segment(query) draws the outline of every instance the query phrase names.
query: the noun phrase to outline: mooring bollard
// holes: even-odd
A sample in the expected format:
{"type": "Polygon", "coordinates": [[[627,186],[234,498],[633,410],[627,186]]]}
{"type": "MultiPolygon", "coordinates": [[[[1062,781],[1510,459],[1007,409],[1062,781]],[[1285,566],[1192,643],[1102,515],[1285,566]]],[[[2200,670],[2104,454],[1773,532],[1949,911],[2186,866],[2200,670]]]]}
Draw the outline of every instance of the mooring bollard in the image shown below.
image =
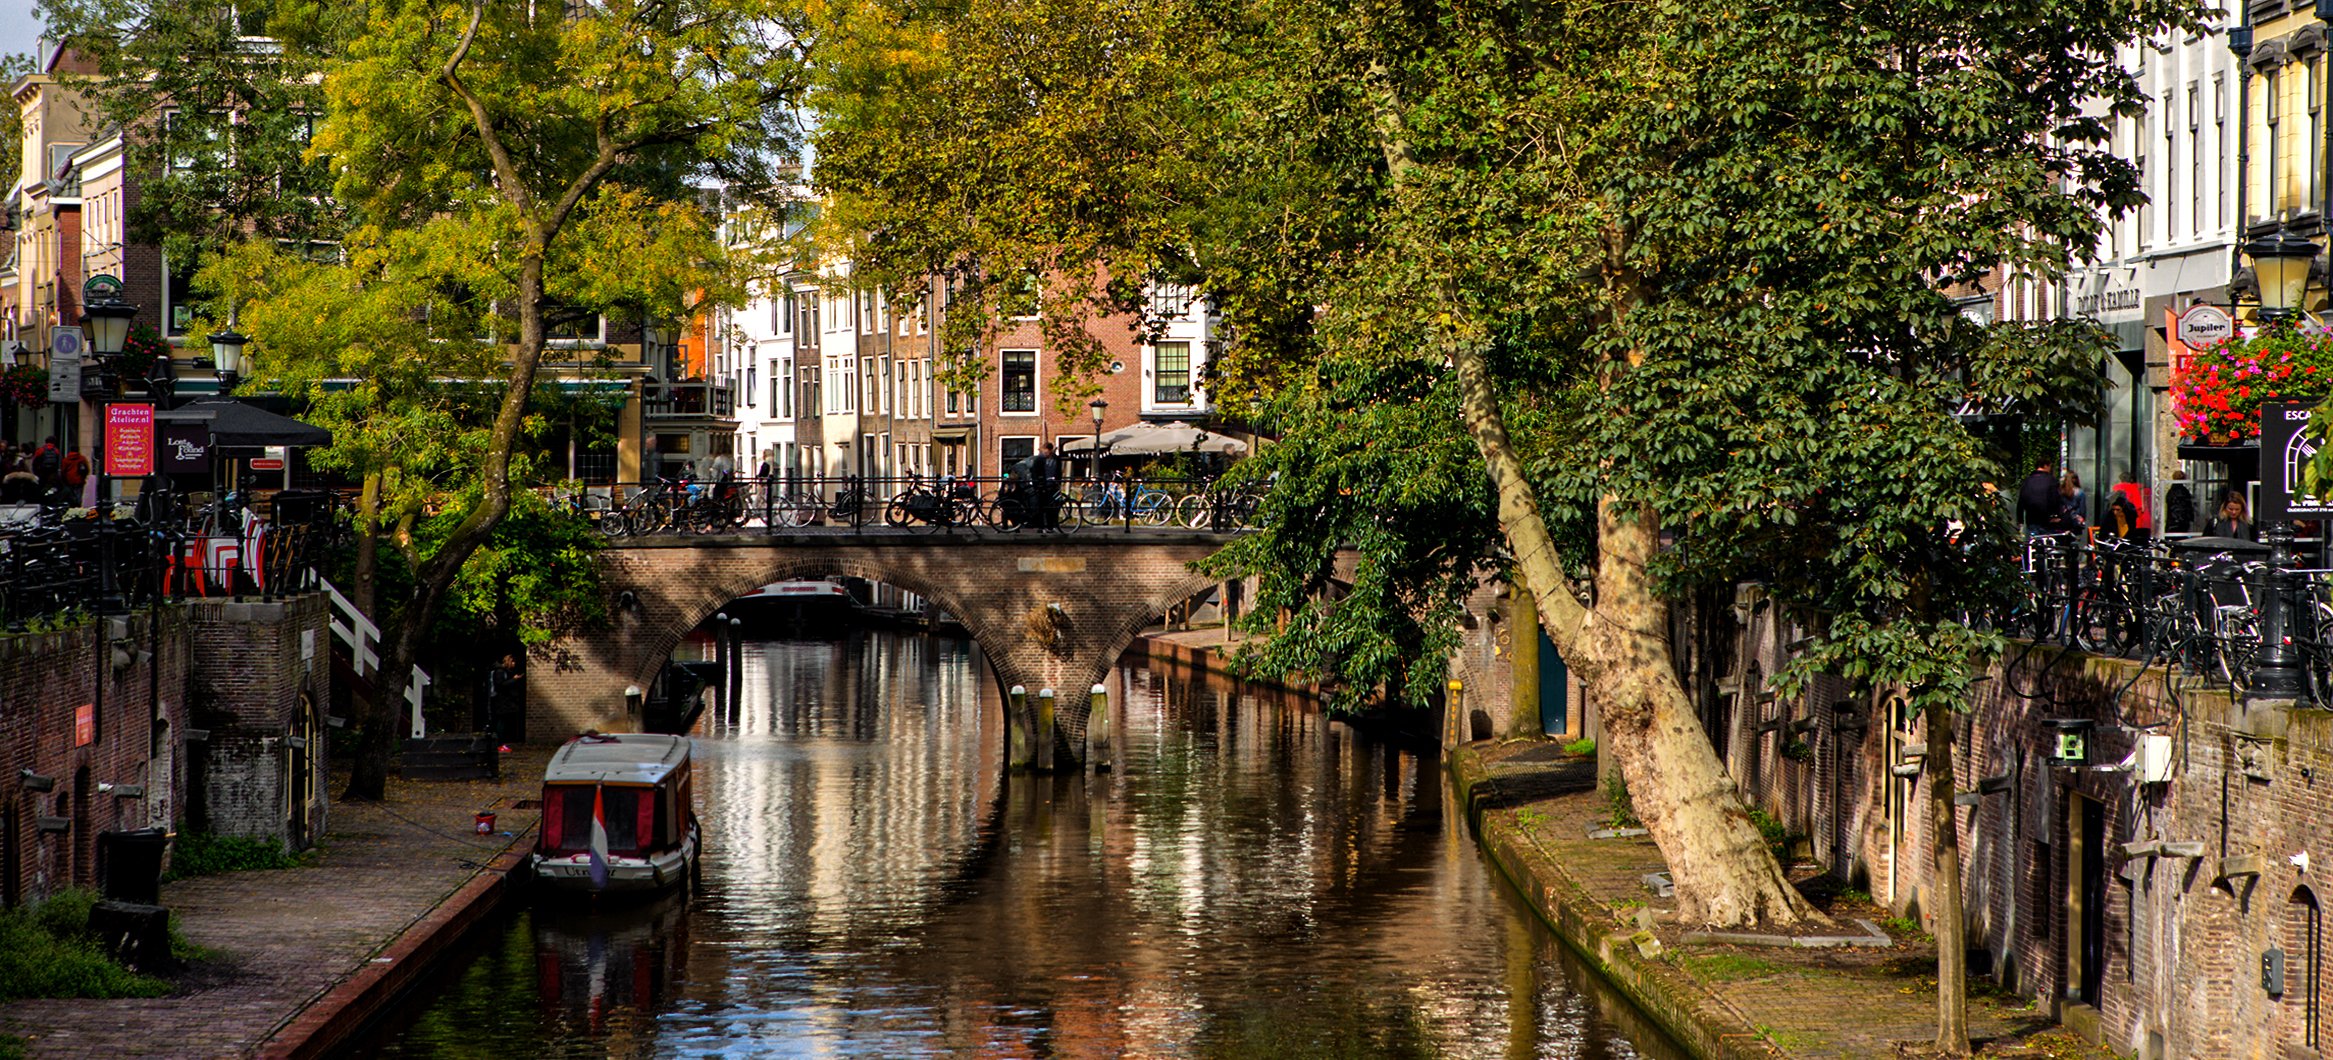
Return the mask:
{"type": "Polygon", "coordinates": [[[1025,769],[1032,765],[1029,750],[1031,742],[1025,729],[1024,712],[1026,701],[1026,688],[1021,685],[1013,685],[1008,692],[1008,716],[1006,728],[1006,749],[1008,768],[1025,769]]]}
{"type": "Polygon", "coordinates": [[[1105,685],[1098,683],[1091,686],[1089,716],[1087,724],[1088,762],[1097,773],[1111,770],[1111,723],[1110,708],[1105,685]]]}
{"type": "Polygon", "coordinates": [[[1050,773],[1054,767],[1054,748],[1056,724],[1056,695],[1053,689],[1048,688],[1039,690],[1038,697],[1036,743],[1033,756],[1036,770],[1050,773]]]}

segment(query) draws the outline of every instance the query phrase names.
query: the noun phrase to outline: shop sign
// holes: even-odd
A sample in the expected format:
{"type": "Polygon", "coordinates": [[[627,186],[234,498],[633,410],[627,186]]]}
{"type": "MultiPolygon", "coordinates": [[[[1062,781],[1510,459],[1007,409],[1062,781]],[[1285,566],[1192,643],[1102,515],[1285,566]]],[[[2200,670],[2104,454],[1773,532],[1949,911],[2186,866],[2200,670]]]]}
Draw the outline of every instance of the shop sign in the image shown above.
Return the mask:
{"type": "Polygon", "coordinates": [[[2231,338],[2235,331],[2233,320],[2225,310],[2213,305],[2197,304],[2179,315],[2175,332],[2178,341],[2192,350],[2209,346],[2231,338]]]}
{"type": "Polygon", "coordinates": [[[2304,471],[2317,454],[2317,446],[2305,430],[2316,403],[2269,402],[2262,407],[2260,521],[2295,519],[2316,520],[2333,517],[2333,498],[2308,495],[2304,483],[2304,471]]]}
{"type": "Polygon", "coordinates": [[[2088,289],[2074,295],[2072,300],[2074,315],[2103,322],[2116,323],[2140,319],[2143,306],[2144,296],[2142,288],[2136,284],[2107,286],[2105,275],[2097,275],[2088,289]]]}
{"type": "Polygon", "coordinates": [[[83,747],[92,744],[95,738],[95,705],[86,703],[77,707],[75,713],[75,747],[83,747]]]}
{"type": "Polygon", "coordinates": [[[209,456],[211,443],[207,424],[199,422],[176,422],[163,424],[160,443],[162,470],[169,473],[200,473],[210,470],[209,456]]]}
{"type": "Polygon", "coordinates": [[[118,477],[140,477],[154,473],[155,409],[149,404],[108,404],[106,408],[105,433],[105,474],[118,477]]]}

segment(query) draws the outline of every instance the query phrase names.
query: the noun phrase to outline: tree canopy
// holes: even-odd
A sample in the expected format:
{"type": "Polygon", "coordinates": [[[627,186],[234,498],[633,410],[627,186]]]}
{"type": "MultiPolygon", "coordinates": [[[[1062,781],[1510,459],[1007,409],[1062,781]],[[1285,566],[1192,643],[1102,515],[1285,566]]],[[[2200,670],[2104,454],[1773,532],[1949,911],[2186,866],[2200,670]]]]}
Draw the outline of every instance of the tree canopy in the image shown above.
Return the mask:
{"type": "Polygon", "coordinates": [[[865,33],[867,48],[821,53],[820,183],[853,211],[870,265],[978,276],[1099,259],[1120,279],[1195,276],[1219,302],[1229,340],[1208,381],[1216,402],[1284,432],[1248,469],[1276,479],[1267,531],[1232,547],[1217,567],[1261,575],[1265,607],[1296,615],[1264,662],[1416,701],[1429,691],[1465,579],[1483,566],[1524,573],[1549,634],[1588,684],[1690,917],[1724,923],[1808,915],[1726,810],[1739,805],[1675,679],[1664,637],[1668,602],[1689,587],[1756,579],[1814,635],[1787,684],[1818,670],[1908,692],[1927,710],[1953,707],[1999,638],[1966,619],[1996,601],[2014,553],[1997,488],[2008,468],[1955,414],[1966,407],[2046,421],[2080,416],[2097,391],[2098,333],[2080,325],[1987,324],[1965,317],[1945,290],[2011,271],[2057,277],[2095,246],[2102,218],[2138,204],[2136,173],[2108,150],[2108,117],[2145,104],[2114,55],[2128,41],[2199,24],[2201,10],[2180,0],[1924,0],[1873,7],[1794,0],[1748,8],[1658,0],[1620,7],[1494,0],[1355,5],[1307,0],[987,0],[953,4],[858,0],[829,8],[833,35],[865,33]],[[1360,549],[1362,579],[1343,600],[1327,599],[1337,549],[1360,549]]]}

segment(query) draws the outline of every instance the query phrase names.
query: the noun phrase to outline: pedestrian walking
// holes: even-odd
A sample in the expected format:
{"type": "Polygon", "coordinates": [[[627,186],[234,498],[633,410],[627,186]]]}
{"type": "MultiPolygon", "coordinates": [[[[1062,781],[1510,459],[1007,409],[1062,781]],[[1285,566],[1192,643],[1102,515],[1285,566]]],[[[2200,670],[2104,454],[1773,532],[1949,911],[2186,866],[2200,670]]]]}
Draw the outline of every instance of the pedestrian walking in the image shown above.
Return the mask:
{"type": "Polygon", "coordinates": [[[2062,505],[2052,460],[2042,459],[2021,484],[2018,497],[2019,516],[2030,537],[2060,532],[2071,528],[2061,523],[2062,505]]]}
{"type": "Polygon", "coordinates": [[[510,743],[520,727],[518,723],[524,707],[524,670],[516,653],[506,653],[487,675],[487,709],[486,730],[497,743],[499,751],[506,753],[512,750],[510,743]]]}

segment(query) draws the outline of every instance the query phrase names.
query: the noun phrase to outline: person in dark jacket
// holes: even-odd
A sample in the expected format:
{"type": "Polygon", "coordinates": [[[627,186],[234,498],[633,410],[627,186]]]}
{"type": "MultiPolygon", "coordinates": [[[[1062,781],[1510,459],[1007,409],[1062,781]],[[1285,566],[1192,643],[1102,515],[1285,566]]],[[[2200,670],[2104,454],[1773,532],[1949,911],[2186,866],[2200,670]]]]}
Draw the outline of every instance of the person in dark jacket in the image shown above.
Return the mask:
{"type": "Polygon", "coordinates": [[[2243,495],[2231,489],[2223,499],[2218,516],[2209,522],[2204,529],[2205,535],[2236,538],[2250,540],[2253,536],[2253,529],[2247,518],[2247,506],[2243,495]]]}
{"type": "Polygon", "coordinates": [[[2184,470],[2174,470],[2172,477],[2174,481],[2165,493],[2164,529],[2167,534],[2183,534],[2189,532],[2195,521],[2196,511],[2192,492],[2185,481],[2186,476],[2184,470]]]}
{"type": "Polygon", "coordinates": [[[2030,536],[2064,531],[2072,528],[2063,521],[2064,506],[2059,491],[2059,484],[2053,472],[2053,463],[2046,459],[2041,461],[2021,485],[2018,497],[2019,516],[2030,536]]]}

